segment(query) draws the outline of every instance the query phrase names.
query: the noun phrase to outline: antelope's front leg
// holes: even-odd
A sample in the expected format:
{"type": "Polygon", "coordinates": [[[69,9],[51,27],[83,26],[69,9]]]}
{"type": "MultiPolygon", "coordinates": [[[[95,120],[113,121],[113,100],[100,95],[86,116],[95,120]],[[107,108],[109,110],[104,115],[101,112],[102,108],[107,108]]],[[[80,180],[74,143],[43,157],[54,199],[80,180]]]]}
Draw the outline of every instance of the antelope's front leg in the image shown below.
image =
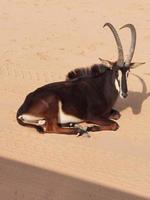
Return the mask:
{"type": "Polygon", "coordinates": [[[109,118],[110,119],[118,120],[121,116],[121,115],[117,110],[113,109],[112,109],[110,113],[109,118]]]}
{"type": "Polygon", "coordinates": [[[61,127],[66,127],[70,128],[68,127],[73,128],[78,128],[78,131],[77,136],[83,136],[90,137],[89,133],[87,132],[95,132],[100,130],[99,126],[94,125],[90,126],[81,126],[80,124],[72,123],[68,123],[64,124],[61,124],[61,127]]]}
{"type": "MultiPolygon", "coordinates": [[[[75,124],[69,127],[64,126],[66,125],[62,126],[59,124],[53,121],[54,122],[47,122],[43,125],[45,126],[39,127],[37,127],[38,132],[43,133],[55,133],[62,134],[75,135],[80,136],[86,134],[88,136],[89,136],[87,131],[85,130],[80,126],[75,124]]],[[[69,122],[67,125],[69,126],[69,122]]]]}
{"type": "Polygon", "coordinates": [[[96,118],[98,119],[92,119],[89,121],[87,122],[89,123],[93,123],[97,125],[98,125],[100,126],[96,126],[96,131],[98,131],[109,130],[116,131],[119,127],[118,123],[117,123],[114,121],[109,119],[99,118],[100,119],[96,118]],[[98,129],[99,127],[99,130],[98,129]]]}

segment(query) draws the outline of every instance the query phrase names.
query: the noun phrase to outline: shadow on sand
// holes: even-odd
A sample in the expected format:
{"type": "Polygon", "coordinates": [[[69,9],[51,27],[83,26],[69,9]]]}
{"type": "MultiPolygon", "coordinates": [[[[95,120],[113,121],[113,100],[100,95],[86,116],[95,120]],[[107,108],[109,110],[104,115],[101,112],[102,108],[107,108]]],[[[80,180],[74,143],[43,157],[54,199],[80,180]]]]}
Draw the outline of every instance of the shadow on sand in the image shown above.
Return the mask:
{"type": "Polygon", "coordinates": [[[140,197],[134,194],[132,194],[122,191],[96,184],[72,177],[43,169],[15,161],[6,159],[4,158],[0,158],[0,198],[3,200],[149,200],[144,197],[140,197]]]}
{"type": "Polygon", "coordinates": [[[147,87],[145,81],[139,76],[132,73],[132,75],[136,76],[138,78],[142,85],[142,92],[129,91],[128,94],[128,98],[122,101],[123,100],[119,98],[116,104],[116,108],[120,111],[122,111],[129,107],[130,107],[134,115],[140,114],[141,110],[142,110],[142,106],[145,100],[150,97],[150,92],[147,92],[147,87]]]}

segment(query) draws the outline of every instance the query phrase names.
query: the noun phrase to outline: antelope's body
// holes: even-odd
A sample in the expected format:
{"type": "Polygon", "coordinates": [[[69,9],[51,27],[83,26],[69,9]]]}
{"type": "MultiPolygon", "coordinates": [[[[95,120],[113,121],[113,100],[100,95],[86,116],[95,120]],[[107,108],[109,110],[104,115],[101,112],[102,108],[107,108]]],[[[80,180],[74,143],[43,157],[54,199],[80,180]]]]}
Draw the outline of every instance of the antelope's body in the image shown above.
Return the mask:
{"type": "Polygon", "coordinates": [[[105,60],[101,59],[102,63],[94,65],[89,68],[80,69],[76,69],[68,73],[66,81],[62,82],[52,83],[44,86],[37,89],[32,93],[28,94],[24,102],[17,112],[17,120],[21,125],[32,126],[37,128],[44,132],[53,132],[69,134],[75,134],[82,131],[81,129],[74,126],[72,127],[64,127],[65,124],[75,124],[83,122],[95,124],[96,126],[90,128],[91,131],[106,130],[117,130],[119,126],[113,119],[118,119],[120,116],[119,112],[114,110],[113,107],[117,99],[119,92],[120,96],[125,98],[127,95],[127,81],[126,83],[127,74],[133,63],[131,65],[131,60],[134,52],[135,44],[135,37],[135,30],[133,25],[126,25],[133,31],[132,38],[133,42],[130,48],[130,54],[125,62],[124,62],[122,46],[118,35],[116,31],[112,25],[107,23],[106,25],[111,29],[115,37],[117,43],[118,49],[118,53],[119,57],[117,62],[112,62],[105,60]]]}
{"type": "MultiPolygon", "coordinates": [[[[45,132],[59,132],[58,128],[61,128],[60,124],[86,122],[91,123],[97,121],[101,118],[102,124],[107,125],[107,120],[110,121],[108,118],[111,114],[112,108],[118,96],[118,92],[115,87],[113,76],[112,75],[113,71],[107,68],[104,73],[97,75],[99,76],[93,77],[79,78],[62,82],[52,83],[44,86],[38,89],[31,93],[26,97],[25,101],[18,111],[17,116],[18,121],[22,124],[27,125],[27,124],[41,126],[38,123],[43,121],[45,128],[45,132]]],[[[112,129],[116,129],[118,126],[114,122],[112,125],[112,129]]],[[[66,129],[69,131],[72,129],[66,129]]],[[[64,129],[62,127],[62,132],[64,129]]]]}

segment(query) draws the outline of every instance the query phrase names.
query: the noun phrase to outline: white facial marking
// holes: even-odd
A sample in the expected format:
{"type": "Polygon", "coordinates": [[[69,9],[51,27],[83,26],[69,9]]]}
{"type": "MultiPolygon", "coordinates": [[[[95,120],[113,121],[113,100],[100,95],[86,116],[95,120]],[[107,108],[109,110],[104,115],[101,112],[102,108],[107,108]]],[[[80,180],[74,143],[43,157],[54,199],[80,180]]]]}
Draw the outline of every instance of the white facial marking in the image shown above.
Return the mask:
{"type": "Polygon", "coordinates": [[[126,73],[126,80],[128,78],[129,72],[128,70],[126,73]]]}
{"type": "Polygon", "coordinates": [[[120,97],[123,98],[122,93],[122,80],[121,82],[122,77],[122,73],[119,69],[118,74],[118,79],[120,84],[119,88],[120,86],[119,91],[120,97]]]}
{"type": "Polygon", "coordinates": [[[117,91],[119,92],[120,90],[119,85],[117,79],[115,79],[115,86],[117,91]]]}
{"type": "Polygon", "coordinates": [[[82,120],[78,118],[71,115],[69,115],[65,113],[64,112],[62,109],[62,104],[60,100],[58,104],[59,106],[59,115],[58,113],[59,118],[60,119],[58,119],[60,124],[71,123],[71,122],[74,123],[78,123],[82,121],[82,120]]]}
{"type": "MultiPolygon", "coordinates": [[[[118,91],[121,98],[126,98],[121,94],[123,94],[122,87],[122,74],[121,70],[118,70],[118,76],[115,80],[115,86],[118,91]],[[119,83],[118,84],[118,82],[119,82],[119,83]]],[[[126,81],[127,79],[129,74],[129,70],[127,72],[126,70],[125,78],[126,76],[126,81]]]]}
{"type": "Polygon", "coordinates": [[[46,120],[45,120],[41,117],[34,116],[29,114],[25,114],[21,115],[17,118],[19,119],[24,123],[34,125],[41,126],[45,124],[46,122],[46,120]]]}
{"type": "Polygon", "coordinates": [[[120,93],[121,91],[121,80],[122,74],[120,70],[118,70],[118,76],[115,80],[115,86],[118,92],[120,93]]]}

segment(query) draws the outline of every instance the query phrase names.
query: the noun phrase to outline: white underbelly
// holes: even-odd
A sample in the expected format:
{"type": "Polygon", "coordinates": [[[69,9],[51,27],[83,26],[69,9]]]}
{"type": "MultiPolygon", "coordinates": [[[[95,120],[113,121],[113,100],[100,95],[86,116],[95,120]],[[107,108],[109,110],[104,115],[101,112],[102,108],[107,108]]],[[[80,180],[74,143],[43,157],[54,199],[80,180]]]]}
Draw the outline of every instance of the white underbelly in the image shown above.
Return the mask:
{"type": "Polygon", "coordinates": [[[62,108],[62,104],[59,100],[59,107],[58,120],[60,124],[71,123],[79,123],[83,121],[83,120],[80,119],[74,116],[70,115],[67,114],[63,112],[62,108]]]}

